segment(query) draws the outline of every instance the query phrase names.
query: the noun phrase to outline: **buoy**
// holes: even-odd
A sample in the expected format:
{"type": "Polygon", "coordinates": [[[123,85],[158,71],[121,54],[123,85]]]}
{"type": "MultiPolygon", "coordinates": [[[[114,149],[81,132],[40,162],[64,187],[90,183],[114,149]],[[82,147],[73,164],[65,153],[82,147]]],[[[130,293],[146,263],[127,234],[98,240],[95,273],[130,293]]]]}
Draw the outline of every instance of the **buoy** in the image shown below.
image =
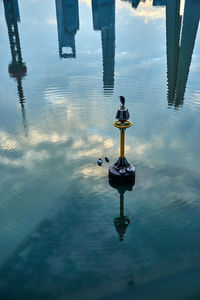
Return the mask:
{"type": "Polygon", "coordinates": [[[120,156],[115,164],[109,167],[109,179],[113,181],[114,183],[122,185],[126,184],[130,184],[134,185],[135,181],[135,167],[131,164],[129,163],[125,157],[125,130],[130,127],[132,126],[132,122],[128,120],[130,116],[128,110],[125,106],[125,98],[122,96],[120,96],[121,105],[119,110],[117,112],[116,117],[117,121],[114,122],[113,125],[120,130],[120,156]]]}

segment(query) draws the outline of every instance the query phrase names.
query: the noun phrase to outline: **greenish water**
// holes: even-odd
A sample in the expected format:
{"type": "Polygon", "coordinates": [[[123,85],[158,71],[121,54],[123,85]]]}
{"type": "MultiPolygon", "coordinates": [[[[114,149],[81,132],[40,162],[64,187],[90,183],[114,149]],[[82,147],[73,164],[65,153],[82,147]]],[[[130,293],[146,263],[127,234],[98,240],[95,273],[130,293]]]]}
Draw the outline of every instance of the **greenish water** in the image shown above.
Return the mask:
{"type": "Polygon", "coordinates": [[[105,0],[62,0],[5,0],[0,2],[0,55],[1,61],[0,82],[0,300],[33,299],[125,299],[195,299],[199,299],[200,237],[199,167],[200,163],[200,36],[199,32],[200,4],[198,0],[173,1],[167,0],[141,2],[137,1],[105,0]],[[121,242],[113,220],[120,215],[120,194],[108,184],[108,165],[117,161],[119,154],[119,131],[112,126],[119,104],[119,95],[124,95],[134,126],[126,131],[126,158],[136,166],[136,181],[133,190],[124,193],[124,213],[130,220],[121,242]],[[102,168],[96,164],[97,158],[109,157],[110,163],[104,162],[102,168]]]}

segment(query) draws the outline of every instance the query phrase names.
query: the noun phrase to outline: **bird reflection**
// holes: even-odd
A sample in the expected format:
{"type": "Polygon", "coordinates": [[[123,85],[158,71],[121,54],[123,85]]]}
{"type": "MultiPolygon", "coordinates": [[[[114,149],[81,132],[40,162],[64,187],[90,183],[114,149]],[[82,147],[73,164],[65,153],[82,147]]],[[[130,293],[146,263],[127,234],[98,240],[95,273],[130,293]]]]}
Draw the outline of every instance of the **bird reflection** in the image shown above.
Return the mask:
{"type": "Polygon", "coordinates": [[[92,0],[93,25],[94,30],[98,30],[101,31],[102,52],[103,60],[103,86],[105,94],[113,92],[114,84],[114,76],[115,54],[115,0],[92,0]]]}
{"type": "Polygon", "coordinates": [[[185,0],[184,14],[183,21],[180,15],[180,0],[173,1],[169,0],[166,0],[166,24],[167,46],[167,64],[168,86],[168,105],[178,107],[183,105],[185,91],[189,73],[191,61],[195,43],[199,22],[200,14],[200,1],[196,0],[185,0]]]}
{"type": "Polygon", "coordinates": [[[57,24],[58,34],[59,50],[59,54],[61,58],[74,58],[76,57],[75,36],[77,32],[79,29],[79,17],[78,0],[56,0],[56,4],[57,24]]]}
{"type": "Polygon", "coordinates": [[[124,236],[126,232],[127,228],[130,223],[130,219],[126,216],[124,214],[124,195],[126,191],[132,191],[133,185],[136,183],[134,182],[133,184],[129,185],[118,185],[114,184],[110,179],[109,182],[109,183],[111,187],[116,188],[120,195],[120,215],[114,218],[114,222],[115,228],[119,236],[119,240],[122,241],[124,240],[124,236]]]}
{"type": "Polygon", "coordinates": [[[16,79],[17,83],[18,92],[19,100],[21,107],[22,116],[25,135],[27,136],[27,126],[25,108],[25,101],[22,84],[22,79],[27,73],[27,68],[24,62],[23,62],[20,44],[20,41],[17,22],[20,22],[20,17],[19,13],[18,0],[3,0],[4,5],[6,24],[7,22],[8,33],[11,51],[12,61],[9,65],[8,69],[10,76],[16,79]]]}

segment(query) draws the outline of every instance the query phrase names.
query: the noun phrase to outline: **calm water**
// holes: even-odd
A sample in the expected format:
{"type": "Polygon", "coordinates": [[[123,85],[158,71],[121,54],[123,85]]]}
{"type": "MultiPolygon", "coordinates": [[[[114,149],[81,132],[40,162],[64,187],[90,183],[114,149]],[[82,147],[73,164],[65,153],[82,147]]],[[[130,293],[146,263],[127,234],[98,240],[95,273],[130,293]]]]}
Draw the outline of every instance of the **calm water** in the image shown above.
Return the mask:
{"type": "Polygon", "coordinates": [[[199,200],[200,150],[200,35],[198,27],[200,15],[200,0],[173,0],[135,1],[107,0],[2,0],[0,4],[0,56],[1,60],[0,77],[0,187],[0,299],[81,299],[145,299],[199,299],[200,257],[200,204],[199,200]],[[124,213],[130,220],[121,242],[113,220],[120,216],[120,193],[109,185],[107,176],[109,164],[104,162],[102,168],[96,165],[97,158],[108,156],[112,164],[119,157],[119,131],[112,126],[119,103],[119,95],[125,95],[134,126],[126,131],[126,158],[136,166],[136,182],[133,190],[124,193],[124,213]]]}

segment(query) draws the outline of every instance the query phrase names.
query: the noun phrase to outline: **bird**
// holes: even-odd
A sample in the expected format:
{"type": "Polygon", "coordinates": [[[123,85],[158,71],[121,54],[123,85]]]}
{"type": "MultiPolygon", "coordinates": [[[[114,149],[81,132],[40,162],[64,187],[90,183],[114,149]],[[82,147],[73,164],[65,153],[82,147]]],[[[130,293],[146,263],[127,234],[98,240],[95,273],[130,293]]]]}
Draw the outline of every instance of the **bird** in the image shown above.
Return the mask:
{"type": "Polygon", "coordinates": [[[125,102],[125,100],[124,96],[120,96],[120,100],[122,105],[124,106],[125,102]]]}
{"type": "Polygon", "coordinates": [[[109,158],[107,157],[105,157],[105,161],[108,163],[109,162],[109,158]]]}
{"type": "Polygon", "coordinates": [[[101,166],[103,161],[102,160],[100,157],[97,161],[97,163],[100,167],[101,166]]]}

